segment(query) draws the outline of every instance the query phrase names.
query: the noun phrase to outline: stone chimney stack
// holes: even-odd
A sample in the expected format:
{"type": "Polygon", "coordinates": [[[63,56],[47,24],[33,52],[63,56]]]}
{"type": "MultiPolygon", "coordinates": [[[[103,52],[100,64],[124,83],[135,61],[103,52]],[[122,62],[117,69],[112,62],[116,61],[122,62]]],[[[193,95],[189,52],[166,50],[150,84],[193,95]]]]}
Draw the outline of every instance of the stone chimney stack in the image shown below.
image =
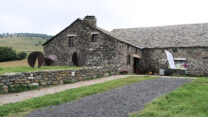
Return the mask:
{"type": "Polygon", "coordinates": [[[96,26],[96,21],[98,20],[94,17],[96,16],[85,16],[85,18],[83,20],[88,22],[90,24],[96,26]]]}

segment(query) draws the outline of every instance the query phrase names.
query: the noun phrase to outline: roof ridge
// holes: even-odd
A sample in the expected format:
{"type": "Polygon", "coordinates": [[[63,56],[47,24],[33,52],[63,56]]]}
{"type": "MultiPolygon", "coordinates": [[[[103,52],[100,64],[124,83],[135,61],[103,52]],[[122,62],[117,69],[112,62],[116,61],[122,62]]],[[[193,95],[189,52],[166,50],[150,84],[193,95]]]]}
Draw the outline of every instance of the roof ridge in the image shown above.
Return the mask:
{"type": "Polygon", "coordinates": [[[181,24],[176,24],[168,25],[154,26],[143,27],[139,27],[125,28],[116,28],[111,31],[111,32],[115,30],[121,30],[134,29],[138,29],[151,28],[157,28],[166,27],[170,27],[183,26],[197,25],[199,25],[208,24],[208,22],[206,23],[195,23],[181,24]]]}
{"type": "Polygon", "coordinates": [[[98,30],[99,30],[104,33],[108,35],[109,36],[110,36],[119,41],[130,45],[135,47],[138,48],[142,49],[144,47],[140,47],[129,42],[121,39],[115,35],[115,34],[111,32],[101,28],[97,26],[91,24],[83,20],[81,21],[85,23],[86,23],[92,27],[97,29],[98,30]]]}

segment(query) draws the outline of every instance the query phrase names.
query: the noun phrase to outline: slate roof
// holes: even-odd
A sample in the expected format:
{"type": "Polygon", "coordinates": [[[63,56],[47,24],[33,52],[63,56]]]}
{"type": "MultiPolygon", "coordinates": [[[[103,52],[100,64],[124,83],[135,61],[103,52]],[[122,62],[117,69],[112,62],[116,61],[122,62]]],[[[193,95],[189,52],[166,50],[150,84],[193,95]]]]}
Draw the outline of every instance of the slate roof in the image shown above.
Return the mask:
{"type": "Polygon", "coordinates": [[[113,38],[119,41],[127,44],[135,47],[138,48],[142,49],[143,48],[135,44],[125,40],[121,39],[115,35],[113,33],[101,28],[94,25],[92,25],[89,23],[83,20],[82,19],[83,22],[98,30],[113,38]]]}
{"type": "Polygon", "coordinates": [[[60,32],[47,41],[43,44],[41,45],[45,46],[46,45],[61,33],[72,26],[75,22],[80,21],[86,24],[87,24],[92,27],[100,31],[113,38],[119,41],[127,44],[135,47],[138,48],[143,49],[138,46],[125,40],[123,40],[116,36],[112,33],[108,31],[94,25],[92,25],[89,23],[85,21],[78,18],[77,20],[76,20],[71,24],[64,29],[60,32]]]}
{"type": "Polygon", "coordinates": [[[130,43],[131,43],[140,47],[149,48],[157,48],[176,47],[208,47],[208,23],[203,23],[199,24],[191,24],[175,25],[167,26],[153,27],[133,28],[119,29],[115,29],[111,31],[115,36],[130,43]]]}

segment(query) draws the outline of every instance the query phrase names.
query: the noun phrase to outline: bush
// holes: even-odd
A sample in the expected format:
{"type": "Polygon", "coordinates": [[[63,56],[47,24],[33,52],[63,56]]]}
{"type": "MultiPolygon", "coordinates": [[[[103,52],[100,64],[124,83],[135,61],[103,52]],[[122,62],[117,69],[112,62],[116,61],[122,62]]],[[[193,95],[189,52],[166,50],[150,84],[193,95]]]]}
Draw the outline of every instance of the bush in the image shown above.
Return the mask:
{"type": "Polygon", "coordinates": [[[3,88],[4,87],[0,86],[0,94],[4,93],[3,92],[3,88]]]}
{"type": "Polygon", "coordinates": [[[173,75],[173,71],[170,69],[166,69],[168,70],[165,70],[164,74],[167,76],[169,76],[173,75]]]}
{"type": "Polygon", "coordinates": [[[17,60],[18,58],[16,51],[14,50],[10,47],[0,47],[0,62],[9,61],[13,60],[17,60]]]}
{"type": "Polygon", "coordinates": [[[24,52],[20,52],[19,54],[18,52],[18,59],[21,60],[25,59],[27,55],[28,54],[24,52]]]}
{"type": "Polygon", "coordinates": [[[21,52],[17,54],[15,50],[14,50],[10,47],[0,47],[0,62],[8,61],[17,60],[21,60],[25,58],[26,58],[26,54],[27,55],[25,52],[21,52]]]}
{"type": "Polygon", "coordinates": [[[102,78],[104,76],[102,74],[98,74],[97,73],[96,78],[102,78]]]}
{"type": "Polygon", "coordinates": [[[121,74],[128,74],[128,70],[126,69],[124,69],[124,70],[119,73],[121,74]]]}
{"type": "Polygon", "coordinates": [[[20,86],[15,86],[13,87],[9,86],[9,93],[14,93],[26,91],[31,90],[37,89],[39,87],[37,86],[22,85],[18,85],[20,86]]]}
{"type": "Polygon", "coordinates": [[[72,84],[74,82],[71,80],[66,80],[65,79],[64,84],[72,84]]]}

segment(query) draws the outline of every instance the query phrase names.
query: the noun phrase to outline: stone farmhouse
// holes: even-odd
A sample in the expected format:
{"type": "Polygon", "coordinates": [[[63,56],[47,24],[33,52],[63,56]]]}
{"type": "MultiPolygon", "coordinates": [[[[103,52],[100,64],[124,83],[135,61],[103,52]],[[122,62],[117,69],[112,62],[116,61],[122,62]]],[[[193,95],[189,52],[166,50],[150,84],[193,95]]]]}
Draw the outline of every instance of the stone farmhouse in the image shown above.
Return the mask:
{"type": "Polygon", "coordinates": [[[175,63],[178,69],[185,69],[187,72],[187,74],[194,75],[208,75],[208,23],[198,24],[193,24],[179,25],[169,26],[137,28],[115,29],[110,32],[100,28],[96,26],[97,19],[93,16],[86,16],[83,20],[78,18],[74,22],[59,33],[43,44],[44,48],[44,52],[45,56],[53,55],[57,55],[57,61],[53,64],[62,66],[67,65],[71,66],[75,65],[80,66],[96,66],[115,65],[120,71],[127,70],[132,73],[143,73],[148,70],[157,73],[159,72],[159,69],[168,69],[168,62],[164,50],[167,50],[173,54],[175,63]]]}

